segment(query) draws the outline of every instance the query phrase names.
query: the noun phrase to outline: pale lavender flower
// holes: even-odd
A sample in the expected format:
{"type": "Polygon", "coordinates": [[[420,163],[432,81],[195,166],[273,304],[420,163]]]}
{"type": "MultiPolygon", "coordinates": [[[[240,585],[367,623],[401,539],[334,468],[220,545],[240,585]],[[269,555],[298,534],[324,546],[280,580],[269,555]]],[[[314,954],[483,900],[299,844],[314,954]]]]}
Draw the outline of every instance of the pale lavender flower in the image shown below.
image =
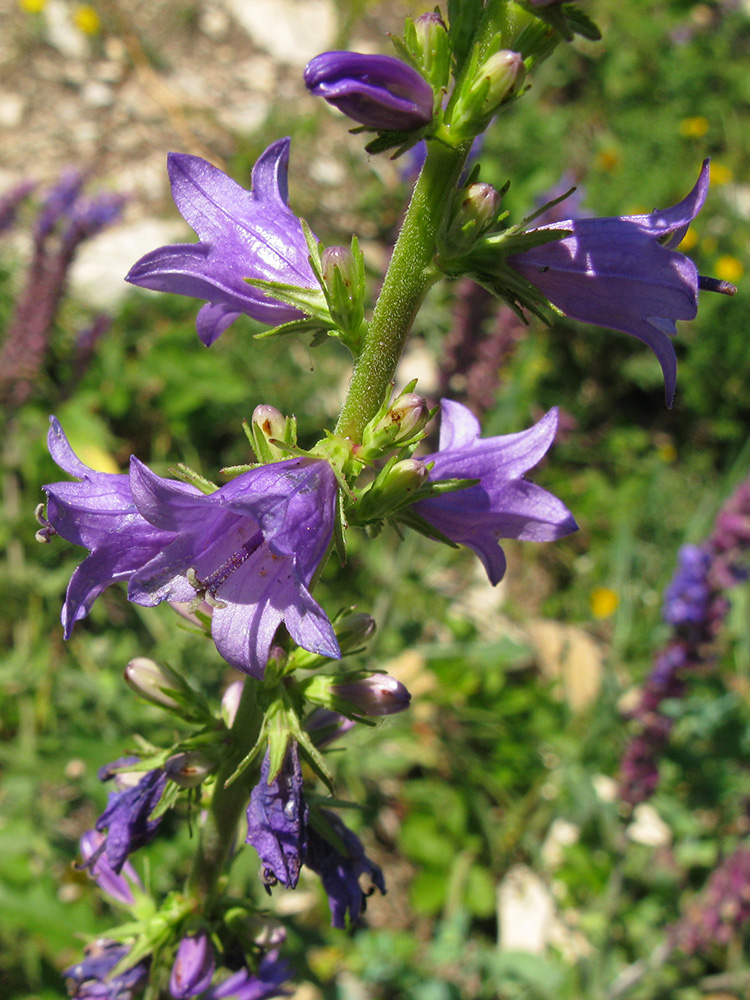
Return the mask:
{"type": "MultiPolygon", "coordinates": [[[[38,539],[45,541],[55,534],[90,550],[90,554],[74,572],[68,585],[62,616],[65,637],[69,639],[75,622],[87,615],[96,599],[110,583],[129,578],[136,569],[144,565],[174,539],[174,533],[156,528],[140,515],[133,500],[127,475],[97,472],[84,464],[74,453],[58,421],[51,416],[48,443],[51,456],[60,468],[81,481],[48,484],[43,487],[47,495],[47,510],[38,539]]],[[[174,490],[188,495],[195,488],[173,483],[174,490]]]]}
{"type": "Polygon", "coordinates": [[[314,57],[307,65],[304,72],[304,82],[313,96],[320,96],[354,120],[372,130],[411,131],[426,126],[432,120],[434,99],[431,86],[416,70],[400,60],[389,56],[363,54],[346,51],[329,51],[314,57]]]}
{"type": "Polygon", "coordinates": [[[129,952],[128,946],[106,939],[97,939],[86,947],[83,960],[62,972],[71,1000],[135,1000],[141,996],[148,976],[149,959],[144,959],[114,978],[110,974],[115,967],[129,952]]]}
{"type": "MultiPolygon", "coordinates": [[[[167,780],[167,774],[163,769],[157,768],[143,773],[135,785],[109,794],[107,807],[96,822],[96,830],[101,833],[107,831],[105,839],[86,863],[94,869],[99,856],[103,853],[114,874],[120,874],[128,856],[155,838],[162,818],[151,819],[151,814],[161,799],[167,780]]],[[[114,770],[132,762],[132,758],[123,758],[101,768],[99,772],[100,780],[105,781],[115,776],[114,770]]]]}
{"type": "Polygon", "coordinates": [[[210,985],[215,968],[215,958],[209,935],[202,930],[195,934],[185,936],[180,941],[170,975],[169,988],[171,996],[176,1000],[187,1000],[205,991],[210,985]]]}
{"type": "Polygon", "coordinates": [[[695,186],[686,198],[673,207],[643,215],[592,219],[567,219],[530,231],[571,230],[571,235],[507,257],[506,262],[540,291],[565,314],[574,319],[626,332],[638,338],[652,348],[662,366],[668,403],[673,399],[676,377],[676,357],[670,338],[676,331],[675,320],[693,320],[697,313],[697,295],[699,286],[733,295],[734,286],[699,277],[695,264],[676,249],[705,202],[709,183],[709,167],[706,159],[695,186]]]}
{"type": "Polygon", "coordinates": [[[135,603],[151,607],[163,601],[189,602],[199,596],[213,605],[212,634],[219,652],[230,664],[259,678],[263,675],[274,634],[282,621],[297,644],[319,655],[339,658],[340,652],[331,623],[307,589],[332,539],[337,481],[327,461],[302,457],[262,466],[242,474],[212,494],[187,494],[182,486],[161,478],[133,457],[131,461],[130,486],[139,514],[153,527],[172,534],[174,540],[130,578],[128,597],[135,603]]]}
{"type": "Polygon", "coordinates": [[[306,865],[319,875],[328,897],[331,913],[332,925],[342,929],[346,927],[347,913],[352,926],[357,926],[366,906],[366,895],[360,884],[359,877],[366,874],[382,894],[386,892],[384,877],[379,866],[367,858],[364,847],[356,834],[349,830],[337,815],[327,810],[320,810],[320,815],[330,827],[345,849],[345,853],[341,853],[331,842],[323,837],[311,824],[308,828],[308,848],[306,865]]]}
{"type": "Polygon", "coordinates": [[[524,474],[541,460],[551,445],[557,429],[557,409],[550,410],[534,427],[519,433],[482,439],[480,435],[480,425],[468,409],[455,401],[443,400],[439,450],[423,459],[425,463],[434,463],[429,475],[430,481],[456,478],[480,480],[477,485],[420,501],[414,505],[414,510],[429,524],[452,541],[472,548],[482,561],[492,584],[497,584],[505,573],[506,560],[497,540],[504,538],[538,541],[556,540],[576,530],[577,526],[570,512],[556,497],[525,479],[524,474]]]}
{"type": "Polygon", "coordinates": [[[211,345],[241,313],[273,326],[300,318],[303,313],[245,282],[246,278],[274,281],[310,289],[318,287],[308,260],[309,253],[300,221],[288,207],[287,173],[290,141],[287,137],[269,145],[252,170],[252,191],[246,190],[213,165],[194,155],[169,153],[168,169],[175,205],[199,237],[200,243],[164,246],[145,255],[131,269],[125,279],[133,284],[159,291],[175,293],[206,300],[197,317],[197,331],[204,344],[211,345]]]}
{"type": "Polygon", "coordinates": [[[89,830],[82,835],[79,842],[83,863],[80,867],[86,869],[96,882],[103,893],[118,902],[131,906],[135,901],[132,889],[133,885],[142,891],[142,883],[130,862],[125,861],[121,869],[121,874],[116,874],[112,868],[103,847],[106,838],[96,830],[89,830]]]}
{"type": "Polygon", "coordinates": [[[269,784],[270,764],[270,751],[267,750],[261,767],[260,778],[252,792],[247,810],[247,832],[246,841],[256,849],[261,860],[261,876],[266,889],[278,883],[292,889],[296,887],[307,849],[307,825],[308,809],[303,796],[303,781],[296,741],[290,741],[283,764],[277,776],[269,784]]]}
{"type": "Polygon", "coordinates": [[[283,989],[282,985],[293,973],[287,960],[279,957],[279,951],[275,949],[267,953],[260,962],[256,974],[246,968],[242,968],[209,990],[203,1000],[270,1000],[274,997],[289,995],[289,991],[283,989]]]}

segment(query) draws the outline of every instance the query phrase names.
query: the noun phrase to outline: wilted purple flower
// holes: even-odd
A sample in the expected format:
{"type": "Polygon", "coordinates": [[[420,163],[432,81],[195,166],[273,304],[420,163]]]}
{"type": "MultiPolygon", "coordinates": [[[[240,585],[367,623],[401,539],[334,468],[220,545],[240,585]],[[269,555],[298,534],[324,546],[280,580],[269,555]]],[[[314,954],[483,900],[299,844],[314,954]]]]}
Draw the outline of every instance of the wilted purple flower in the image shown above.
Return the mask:
{"type": "Polygon", "coordinates": [[[126,905],[132,905],[135,901],[131,886],[142,889],[142,884],[134,868],[128,861],[124,862],[120,874],[114,873],[103,847],[106,838],[95,830],[89,830],[82,835],[79,842],[83,863],[81,867],[87,869],[102,891],[111,898],[126,905]]]}
{"type": "Polygon", "coordinates": [[[174,1000],[186,1000],[201,993],[210,986],[215,967],[214,951],[207,933],[202,930],[196,934],[183,937],[179,944],[170,975],[169,990],[174,1000]]]}
{"type": "Polygon", "coordinates": [[[366,857],[364,848],[359,838],[347,828],[338,816],[327,810],[320,810],[320,813],[344,847],[346,853],[342,854],[331,842],[318,833],[311,824],[308,828],[308,851],[305,864],[320,876],[324,888],[327,894],[331,910],[332,926],[345,929],[347,912],[353,926],[357,924],[365,908],[366,898],[358,879],[365,873],[382,894],[386,892],[384,877],[380,867],[366,857]]]}
{"type": "Polygon", "coordinates": [[[270,1000],[274,997],[289,995],[289,991],[282,989],[280,985],[292,975],[292,970],[286,959],[279,958],[279,950],[272,950],[267,953],[260,962],[256,973],[252,973],[248,968],[242,968],[214,987],[206,995],[204,1000],[270,1000]]]}
{"type": "MultiPolygon", "coordinates": [[[[137,783],[130,787],[110,793],[107,807],[96,822],[96,831],[107,832],[106,838],[89,860],[89,866],[94,868],[102,851],[114,874],[120,874],[128,855],[149,843],[157,833],[162,818],[150,819],[151,814],[161,799],[167,780],[167,774],[163,769],[157,768],[143,773],[137,783]]],[[[100,769],[100,780],[105,781],[114,776],[113,769],[129,763],[129,759],[120,759],[100,769]]]]}
{"type": "Polygon", "coordinates": [[[411,131],[429,124],[433,115],[433,92],[428,82],[413,68],[396,58],[380,55],[369,55],[345,51],[329,51],[313,58],[304,69],[304,81],[311,94],[322,97],[352,119],[372,130],[411,131]]]}
{"type": "Polygon", "coordinates": [[[414,510],[427,522],[452,541],[472,548],[482,561],[492,584],[497,584],[504,575],[507,562],[497,540],[504,538],[538,541],[556,540],[576,530],[577,526],[568,509],[551,494],[523,478],[524,473],[540,461],[551,445],[557,428],[557,410],[553,409],[531,428],[519,433],[482,439],[478,422],[468,409],[455,401],[443,400],[439,450],[423,459],[425,463],[434,463],[429,475],[431,481],[456,478],[481,480],[477,485],[420,501],[414,505],[414,510]]]}
{"type": "Polygon", "coordinates": [[[710,595],[710,589],[707,577],[711,562],[710,554],[703,548],[693,545],[681,546],[678,557],[678,568],[670,584],[666,590],[662,614],[665,622],[676,627],[698,625],[705,621],[710,595]]]}
{"type": "MultiPolygon", "coordinates": [[[[67,540],[90,550],[90,554],[74,572],[68,586],[62,616],[65,637],[69,639],[75,622],[88,614],[95,600],[107,586],[118,580],[128,579],[135,570],[145,564],[175,538],[174,533],[156,528],[140,515],[133,500],[127,475],[97,472],[80,461],[73,451],[58,421],[51,416],[48,443],[51,456],[61,469],[81,481],[49,484],[43,487],[47,495],[47,510],[42,529],[36,536],[46,542],[57,533],[67,540]]],[[[173,483],[174,490],[184,495],[199,491],[183,484],[173,483]]]]}
{"type": "Polygon", "coordinates": [[[697,315],[697,293],[700,286],[733,294],[734,287],[699,277],[695,264],[676,249],[705,202],[709,183],[709,165],[705,160],[695,187],[686,198],[673,207],[643,215],[594,219],[568,219],[531,231],[572,230],[571,235],[507,257],[506,262],[539,290],[564,313],[574,319],[632,334],[652,348],[662,366],[668,402],[673,399],[676,376],[676,356],[669,337],[676,332],[675,320],[691,320],[697,315]]]}
{"type": "Polygon", "coordinates": [[[270,751],[267,749],[261,768],[260,779],[252,791],[247,811],[247,842],[256,849],[261,860],[261,876],[266,889],[278,883],[292,889],[296,887],[307,848],[307,825],[308,809],[303,796],[303,782],[297,745],[292,739],[288,745],[284,761],[278,775],[269,784],[270,764],[270,751]]]}
{"type": "Polygon", "coordinates": [[[401,682],[385,673],[374,673],[369,676],[332,684],[330,690],[333,695],[351,704],[356,712],[365,716],[385,716],[407,710],[412,696],[401,682]]]}
{"type": "Polygon", "coordinates": [[[147,522],[176,539],[131,577],[128,597],[133,602],[151,607],[163,601],[187,602],[200,596],[213,605],[212,633],[219,652],[230,664],[257,677],[262,677],[275,631],[283,621],[295,642],[313,653],[338,658],[339,648],[330,622],[307,588],[331,541],[337,484],[327,460],[296,458],[255,468],[242,474],[212,494],[186,493],[183,487],[156,475],[134,457],[131,461],[130,486],[139,513],[147,522]]]}
{"type": "Polygon", "coordinates": [[[290,141],[287,137],[269,145],[252,170],[252,191],[245,190],[219,169],[197,156],[169,153],[168,169],[175,205],[199,237],[200,243],[164,246],[143,256],[131,269],[125,280],[142,287],[208,300],[197,316],[197,331],[204,344],[211,345],[241,313],[274,326],[302,317],[302,313],[245,282],[246,278],[276,281],[312,290],[318,286],[308,260],[309,253],[300,221],[288,207],[287,173],[290,141]]]}
{"type": "Polygon", "coordinates": [[[148,975],[149,959],[144,959],[119,975],[110,978],[110,973],[121,960],[127,956],[130,948],[117,942],[104,939],[97,939],[85,948],[85,958],[79,963],[63,971],[63,973],[71,1000],[134,1000],[141,995],[148,975]]]}

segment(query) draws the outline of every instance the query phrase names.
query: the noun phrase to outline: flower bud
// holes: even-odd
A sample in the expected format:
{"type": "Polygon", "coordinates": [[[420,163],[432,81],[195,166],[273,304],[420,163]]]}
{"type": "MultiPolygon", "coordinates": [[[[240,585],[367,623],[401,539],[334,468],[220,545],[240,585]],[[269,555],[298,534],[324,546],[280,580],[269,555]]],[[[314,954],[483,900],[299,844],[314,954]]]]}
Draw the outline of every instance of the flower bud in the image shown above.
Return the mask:
{"type": "Polygon", "coordinates": [[[224,692],[221,703],[221,717],[228,729],[232,729],[243,691],[244,681],[239,680],[231,683],[224,692]]]}
{"type": "Polygon", "coordinates": [[[136,657],[127,664],[124,673],[124,678],[126,682],[136,694],[153,704],[172,710],[178,709],[178,702],[170,696],[169,691],[178,691],[182,688],[169,671],[162,668],[154,661],[145,657],[136,657]]]}
{"type": "Polygon", "coordinates": [[[360,499],[358,504],[352,511],[353,518],[359,523],[366,523],[384,518],[413,501],[415,493],[428,477],[428,472],[424,463],[414,459],[407,459],[392,463],[388,463],[360,499]]]}
{"type": "Polygon", "coordinates": [[[445,231],[438,235],[438,250],[441,258],[454,259],[468,253],[485,230],[490,226],[497,216],[502,199],[500,193],[489,184],[478,182],[469,185],[459,193],[457,205],[449,218],[445,231]]]}
{"type": "Polygon", "coordinates": [[[361,648],[362,644],[371,638],[376,628],[376,622],[369,614],[362,612],[350,612],[337,620],[333,625],[342,656],[353,650],[361,648]]]}
{"type": "Polygon", "coordinates": [[[323,277],[326,287],[326,296],[331,316],[343,334],[358,336],[364,318],[366,289],[363,257],[355,237],[352,242],[352,250],[342,246],[333,246],[325,249],[321,256],[321,265],[323,277]]]}
{"type": "Polygon", "coordinates": [[[322,274],[330,290],[333,284],[334,271],[338,270],[342,279],[347,286],[353,285],[356,280],[356,265],[351,251],[343,246],[332,246],[325,249],[321,256],[322,274]]]}
{"type": "Polygon", "coordinates": [[[502,50],[490,56],[476,72],[473,78],[463,88],[453,109],[450,122],[451,131],[460,136],[462,140],[482,132],[491,117],[522,82],[525,76],[525,70],[522,56],[517,52],[510,50],[502,50]]]}
{"type": "Polygon", "coordinates": [[[169,989],[174,1000],[186,1000],[203,992],[209,987],[215,968],[214,951],[206,931],[201,931],[194,935],[184,937],[180,942],[170,976],[169,989]]]}
{"type": "Polygon", "coordinates": [[[365,677],[331,685],[330,693],[350,704],[358,714],[369,716],[386,716],[406,710],[409,706],[411,695],[402,683],[385,673],[375,673],[365,677]]]}
{"type": "Polygon", "coordinates": [[[413,68],[393,57],[363,54],[345,51],[330,51],[317,56],[310,61],[304,70],[304,81],[309,91],[315,96],[320,96],[354,120],[371,130],[406,132],[422,128],[431,122],[433,113],[433,91],[425,79],[413,68]]]}
{"type": "Polygon", "coordinates": [[[416,436],[420,434],[429,419],[430,411],[426,401],[420,396],[412,392],[406,392],[398,397],[383,416],[373,426],[368,425],[363,432],[363,444],[366,450],[381,453],[394,446],[402,445],[413,441],[416,436]]]}
{"type": "Polygon", "coordinates": [[[169,779],[183,788],[193,788],[199,786],[214,769],[216,765],[214,761],[199,750],[193,750],[176,754],[169,758],[164,765],[164,769],[169,779]]]}
{"type": "Polygon", "coordinates": [[[427,12],[417,17],[411,24],[407,22],[405,40],[411,51],[412,56],[424,75],[430,82],[434,90],[439,91],[447,88],[450,76],[451,56],[451,49],[446,26],[438,12],[427,12]]]}
{"type": "Polygon", "coordinates": [[[274,463],[289,457],[289,452],[275,442],[282,442],[292,447],[296,445],[296,421],[294,417],[286,417],[277,409],[270,405],[262,404],[257,406],[253,412],[250,425],[250,432],[253,448],[259,461],[264,464],[274,463]]]}

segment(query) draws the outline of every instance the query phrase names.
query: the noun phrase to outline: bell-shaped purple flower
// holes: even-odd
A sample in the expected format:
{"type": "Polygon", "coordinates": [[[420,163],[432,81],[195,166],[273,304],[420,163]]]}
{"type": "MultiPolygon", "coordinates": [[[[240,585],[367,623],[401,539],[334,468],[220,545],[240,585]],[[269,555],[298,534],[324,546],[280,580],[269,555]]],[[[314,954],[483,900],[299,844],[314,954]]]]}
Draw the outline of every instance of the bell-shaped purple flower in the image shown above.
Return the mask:
{"type": "Polygon", "coordinates": [[[106,838],[95,830],[88,830],[81,836],[79,844],[83,861],[82,868],[86,868],[104,894],[118,902],[131,906],[135,901],[132,889],[133,885],[142,890],[142,884],[134,868],[128,861],[124,862],[120,874],[114,873],[103,847],[106,838]]]}
{"type": "Polygon", "coordinates": [[[709,184],[709,167],[706,159],[695,186],[686,198],[671,208],[642,215],[607,218],[571,219],[540,227],[533,232],[548,230],[572,230],[571,235],[507,257],[506,262],[540,291],[566,315],[574,319],[632,334],[652,348],[662,366],[668,403],[673,399],[676,377],[676,357],[670,338],[676,331],[675,320],[690,320],[696,317],[699,276],[695,264],[676,249],[705,202],[709,184]]]}
{"type": "Polygon", "coordinates": [[[301,312],[245,282],[246,278],[274,281],[310,289],[319,287],[308,260],[309,253],[300,221],[288,206],[287,176],[290,140],[286,138],[269,145],[252,170],[252,191],[246,190],[213,165],[197,156],[170,152],[167,165],[174,200],[180,212],[199,237],[200,243],[164,246],[143,256],[131,269],[125,280],[149,289],[180,294],[206,300],[197,317],[197,331],[204,344],[211,345],[241,313],[273,326],[301,318],[301,312]]]}
{"type": "MultiPolygon", "coordinates": [[[[42,529],[36,537],[46,542],[55,533],[67,540],[90,550],[90,554],[72,574],[61,616],[65,637],[69,639],[75,622],[87,615],[96,599],[110,583],[128,578],[173,540],[174,534],[153,526],[140,515],[133,500],[127,475],[97,472],[80,461],[73,451],[58,421],[52,416],[48,440],[49,451],[60,468],[81,481],[49,484],[43,487],[47,495],[47,510],[42,529]]],[[[175,483],[175,488],[187,494],[195,488],[175,483]]]]}
{"type": "Polygon", "coordinates": [[[304,69],[304,81],[311,94],[322,97],[352,119],[372,130],[411,131],[429,124],[433,116],[433,91],[428,82],[413,68],[396,58],[380,55],[369,55],[345,51],[329,51],[313,58],[304,69]]]}
{"type": "Polygon", "coordinates": [[[151,607],[162,601],[189,602],[199,597],[213,604],[212,633],[219,652],[232,666],[261,678],[274,635],[282,621],[297,644],[320,655],[338,658],[340,651],[330,622],[307,588],[327,549],[332,536],[337,481],[327,460],[296,458],[259,467],[242,474],[212,494],[189,495],[169,480],[162,479],[133,457],[129,482],[140,515],[156,528],[173,533],[174,540],[131,578],[128,597],[136,603],[151,607]]]}
{"type": "Polygon", "coordinates": [[[292,971],[287,960],[279,957],[279,951],[275,949],[266,954],[260,962],[256,973],[252,973],[248,968],[242,968],[212,988],[205,996],[205,1000],[271,1000],[271,998],[290,995],[288,991],[281,988],[283,982],[290,978],[292,971]]]}
{"type": "Polygon", "coordinates": [[[266,752],[261,768],[260,779],[252,791],[247,811],[247,832],[246,841],[256,849],[261,860],[261,875],[266,888],[279,883],[291,889],[296,887],[307,848],[307,825],[308,809],[303,796],[303,781],[296,741],[290,741],[281,770],[269,784],[270,762],[270,750],[266,752]]]}
{"type": "Polygon", "coordinates": [[[207,933],[202,930],[196,934],[185,936],[180,942],[170,975],[169,988],[171,996],[176,1000],[187,1000],[205,991],[210,985],[215,968],[215,960],[214,951],[207,933]]]}
{"type": "MultiPolygon", "coordinates": [[[[167,774],[163,769],[157,768],[143,773],[135,785],[110,793],[107,806],[96,822],[96,830],[101,833],[107,831],[104,841],[89,859],[87,865],[95,870],[98,858],[103,852],[112,871],[119,875],[129,855],[155,838],[162,818],[151,819],[151,814],[159,802],[167,782],[167,774]]],[[[100,769],[99,778],[104,781],[114,776],[113,769],[127,763],[127,759],[121,759],[100,769]]]]}
{"type": "Polygon", "coordinates": [[[115,967],[129,952],[129,947],[106,939],[97,939],[86,947],[84,960],[63,971],[71,1000],[133,1000],[141,996],[148,977],[149,959],[142,960],[118,976],[111,977],[110,974],[115,967]]]}
{"type": "Polygon", "coordinates": [[[319,875],[328,897],[331,912],[332,926],[345,929],[347,912],[353,926],[358,923],[365,908],[366,898],[359,881],[361,875],[367,875],[382,894],[386,892],[384,877],[379,866],[366,857],[364,847],[356,834],[349,830],[337,815],[327,810],[320,810],[320,814],[330,826],[346,850],[343,854],[328,840],[318,833],[312,825],[308,827],[308,849],[306,865],[319,875]]]}
{"type": "Polygon", "coordinates": [[[472,548],[482,561],[492,584],[497,584],[505,573],[506,560],[497,540],[504,538],[537,541],[553,541],[578,529],[568,509],[553,495],[523,478],[525,473],[540,461],[552,444],[557,428],[557,409],[552,409],[534,426],[523,432],[482,439],[478,421],[468,409],[455,401],[443,400],[439,445],[439,450],[422,461],[434,463],[429,475],[431,481],[456,478],[481,480],[477,485],[420,501],[414,505],[414,510],[427,522],[452,541],[472,548]]]}

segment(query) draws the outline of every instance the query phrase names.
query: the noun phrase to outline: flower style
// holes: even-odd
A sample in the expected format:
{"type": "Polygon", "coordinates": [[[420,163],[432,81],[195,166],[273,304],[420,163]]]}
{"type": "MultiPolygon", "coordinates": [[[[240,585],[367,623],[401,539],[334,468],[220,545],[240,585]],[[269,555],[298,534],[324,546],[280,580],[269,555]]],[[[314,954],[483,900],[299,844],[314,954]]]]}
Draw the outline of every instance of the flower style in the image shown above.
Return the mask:
{"type": "Polygon", "coordinates": [[[182,215],[199,236],[199,243],[168,245],[146,254],[132,267],[125,280],[146,288],[208,300],[198,313],[197,330],[200,338],[208,347],[243,313],[272,326],[301,318],[302,313],[246,283],[245,278],[269,280],[310,289],[318,287],[308,260],[308,250],[301,224],[288,205],[287,176],[290,140],[284,137],[267,148],[253,167],[251,192],[243,188],[216,167],[197,156],[169,153],[168,168],[173,198],[182,215]]]}
{"type": "Polygon", "coordinates": [[[413,68],[396,58],[380,55],[369,55],[345,51],[329,51],[314,57],[305,68],[304,81],[311,94],[322,97],[352,119],[372,130],[411,131],[429,124],[433,116],[433,92],[428,82],[413,68]]]}
{"type": "Polygon", "coordinates": [[[733,286],[718,286],[709,279],[700,279],[695,264],[676,249],[705,202],[709,184],[709,165],[705,160],[695,186],[686,198],[673,207],[643,215],[606,218],[571,219],[540,227],[530,232],[549,230],[571,230],[571,235],[507,257],[506,262],[540,291],[567,316],[577,320],[626,332],[646,343],[655,353],[663,370],[668,403],[673,400],[676,377],[676,356],[669,337],[676,332],[675,320],[693,320],[697,313],[697,293],[703,282],[714,290],[733,293],[733,286]]]}
{"type": "Polygon", "coordinates": [[[468,409],[455,401],[443,400],[439,450],[423,459],[427,463],[434,463],[429,475],[431,481],[455,478],[480,480],[474,486],[419,501],[413,508],[426,522],[452,541],[472,548],[482,561],[492,584],[497,584],[505,573],[506,559],[497,539],[504,538],[537,541],[556,540],[576,530],[577,526],[568,509],[553,495],[523,478],[524,473],[537,464],[551,446],[557,427],[557,409],[552,409],[536,424],[528,430],[513,434],[482,439],[478,422],[468,409]]]}
{"type": "MultiPolygon", "coordinates": [[[[133,501],[127,475],[98,472],[83,464],[73,451],[58,421],[53,416],[47,442],[51,455],[60,468],[81,481],[49,484],[43,487],[47,495],[47,511],[38,538],[46,542],[55,533],[75,544],[88,548],[91,553],[74,572],[69,583],[61,616],[66,640],[70,637],[74,624],[88,614],[94,602],[106,587],[118,580],[128,579],[134,571],[149,561],[175,537],[173,533],[154,527],[140,515],[133,501]]],[[[175,483],[174,489],[189,494],[195,488],[175,483]]]]}
{"type": "MultiPolygon", "coordinates": [[[[99,856],[103,853],[111,870],[119,876],[128,856],[154,839],[162,818],[150,819],[151,814],[160,800],[167,781],[167,774],[163,769],[158,768],[143,773],[136,784],[110,793],[107,807],[95,823],[96,831],[103,833],[106,829],[107,835],[103,842],[87,860],[87,865],[95,872],[99,856]]],[[[115,776],[114,769],[132,762],[138,758],[123,758],[101,768],[99,774],[100,780],[105,781],[115,776]]]]}
{"type": "Polygon", "coordinates": [[[333,926],[344,929],[348,912],[352,926],[357,925],[366,906],[366,895],[360,886],[359,879],[362,874],[367,874],[380,892],[385,894],[386,890],[382,871],[379,866],[366,857],[364,847],[356,834],[349,830],[337,815],[321,808],[320,814],[329,825],[346,850],[344,855],[328,840],[323,837],[311,824],[308,828],[308,851],[305,864],[319,875],[328,896],[333,926]]]}
{"type": "Polygon", "coordinates": [[[213,605],[212,634],[219,652],[230,664],[254,676],[262,678],[275,631],[283,621],[297,645],[320,655],[338,658],[340,653],[332,625],[307,588],[327,549],[332,536],[336,491],[335,475],[327,461],[302,457],[262,466],[242,474],[212,494],[187,494],[180,486],[160,477],[133,457],[130,476],[132,494],[140,515],[155,528],[172,533],[174,540],[131,577],[128,596],[135,603],[151,607],[163,601],[188,602],[200,597],[213,605]]]}
{"type": "Polygon", "coordinates": [[[288,746],[282,768],[274,780],[269,783],[270,763],[270,751],[266,752],[261,768],[260,779],[252,791],[247,811],[247,843],[251,844],[259,854],[262,863],[261,876],[266,889],[278,883],[292,889],[296,887],[301,866],[307,850],[307,825],[308,809],[303,797],[303,781],[297,746],[292,740],[288,746]]]}

